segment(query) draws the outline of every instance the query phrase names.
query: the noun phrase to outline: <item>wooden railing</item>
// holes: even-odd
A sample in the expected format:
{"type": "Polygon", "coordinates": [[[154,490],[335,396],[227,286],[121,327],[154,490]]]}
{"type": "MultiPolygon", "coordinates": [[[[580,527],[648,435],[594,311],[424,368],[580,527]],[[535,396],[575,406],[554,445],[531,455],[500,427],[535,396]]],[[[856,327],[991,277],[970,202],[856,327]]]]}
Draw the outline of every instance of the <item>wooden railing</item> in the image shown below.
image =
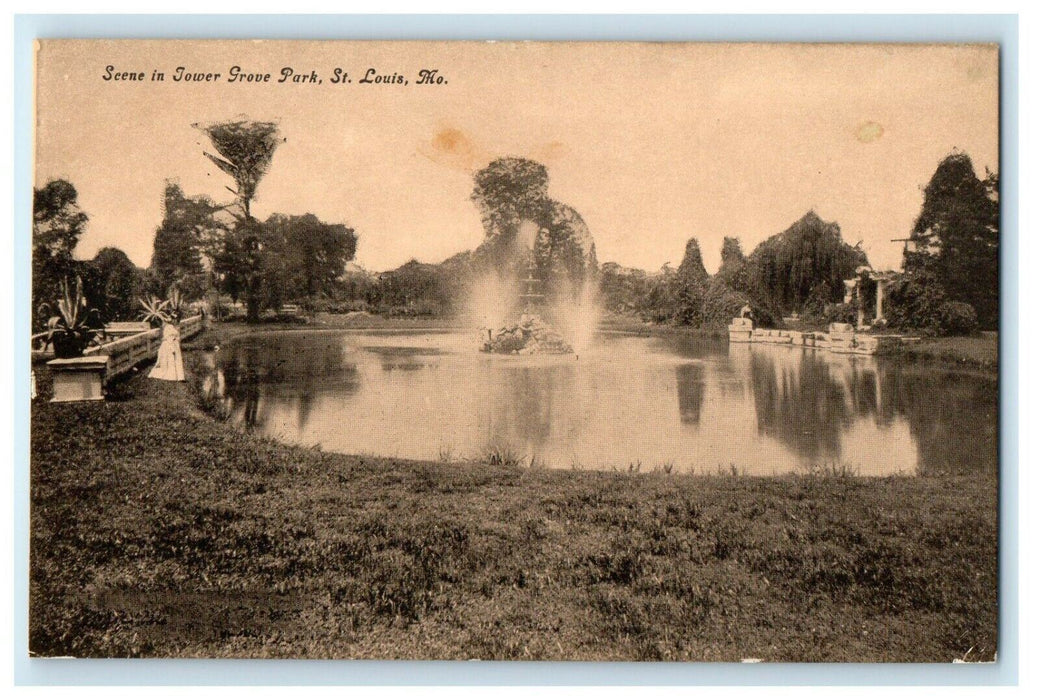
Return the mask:
{"type": "Polygon", "coordinates": [[[197,334],[203,330],[204,326],[204,320],[202,314],[183,319],[179,324],[179,327],[182,339],[187,339],[197,334]]]}
{"type": "Polygon", "coordinates": [[[85,358],[96,355],[108,357],[106,372],[106,380],[110,380],[115,377],[128,371],[137,365],[156,356],[161,342],[162,332],[159,328],[147,331],[89,348],[84,353],[85,358]]]}
{"type": "MultiPolygon", "coordinates": [[[[84,352],[84,356],[107,356],[106,381],[123,374],[139,364],[157,356],[162,337],[162,329],[152,329],[89,348],[84,352]]],[[[181,320],[179,324],[182,340],[192,337],[203,330],[203,317],[199,315],[181,320]]]]}

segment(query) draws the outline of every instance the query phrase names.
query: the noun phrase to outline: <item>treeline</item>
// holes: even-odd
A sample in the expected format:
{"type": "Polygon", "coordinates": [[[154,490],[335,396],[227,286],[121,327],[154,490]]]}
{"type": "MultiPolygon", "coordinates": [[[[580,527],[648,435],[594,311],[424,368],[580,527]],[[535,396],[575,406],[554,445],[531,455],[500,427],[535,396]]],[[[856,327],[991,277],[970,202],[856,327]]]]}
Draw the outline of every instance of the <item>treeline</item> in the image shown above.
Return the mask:
{"type": "Polygon", "coordinates": [[[275,214],[263,222],[251,214],[258,186],[270,167],[277,148],[284,141],[275,122],[240,120],[194,126],[207,135],[215,152],[203,151],[203,155],[234,182],[227,188],[235,198],[222,206],[202,197],[188,198],[174,186],[168,186],[164,219],[156,238],[156,258],[153,263],[165,280],[207,276],[203,287],[211,292],[216,303],[221,292],[245,304],[247,321],[256,322],[265,309],[278,309],[285,301],[331,294],[347,262],[355,257],[357,233],[346,225],[325,223],[312,214],[295,215],[275,214]]]}
{"type": "Polygon", "coordinates": [[[465,251],[439,264],[421,263],[414,259],[395,269],[380,273],[374,273],[358,268],[348,269],[340,279],[335,294],[311,301],[311,308],[319,311],[340,312],[364,311],[394,317],[449,317],[455,315],[463,306],[471,277],[471,253],[465,251]]]}
{"type": "MultiPolygon", "coordinates": [[[[251,215],[250,205],[279,140],[274,124],[239,121],[203,127],[218,153],[204,155],[234,179],[235,201],[222,204],[203,196],[188,196],[172,181],[164,190],[163,220],[156,231],[151,265],[138,269],[120,249],[104,248],[91,260],[76,260],[72,254],[88,222],[71,183],[57,179],[34,191],[33,234],[33,327],[41,330],[63,280],[81,277],[85,294],[99,322],[138,317],[138,298],[148,294],[163,296],[175,284],[187,300],[206,300],[212,308],[221,298],[244,302],[248,319],[259,320],[261,312],[293,302],[310,311],[367,311],[393,316],[451,316],[462,310],[471,280],[488,266],[477,253],[463,252],[437,265],[414,260],[387,272],[371,273],[349,263],[355,256],[359,237],[349,226],[324,222],[314,215],[275,214],[262,221],[251,215]]],[[[813,211],[745,254],[737,237],[724,238],[719,269],[713,276],[705,270],[698,241],[690,238],[680,265],[647,272],[609,263],[596,267],[593,246],[579,215],[544,198],[545,173],[526,162],[502,161],[503,201],[484,218],[510,230],[528,213],[513,201],[540,203],[537,212],[545,211],[546,231],[582,253],[583,265],[598,278],[601,303],[608,311],[656,322],[698,327],[722,327],[748,307],[758,326],[780,326],[784,317],[798,315],[807,322],[854,321],[857,310],[844,302],[844,282],[870,263],[862,250],[843,241],[838,223],[824,221],[813,211]],[[527,171],[536,172],[536,197],[515,183],[527,171]]],[[[996,328],[999,320],[999,177],[992,172],[979,179],[967,155],[956,153],[944,158],[924,190],[924,205],[907,240],[903,271],[889,288],[885,315],[890,327],[935,334],[970,333],[977,327],[996,328]]],[[[490,243],[509,237],[488,235],[490,243]]]]}
{"type": "Polygon", "coordinates": [[[726,237],[723,242],[720,268],[714,276],[705,270],[698,241],[694,237],[688,241],[682,262],[676,270],[668,266],[652,274],[608,263],[602,266],[600,282],[601,296],[607,309],[616,313],[636,314],[648,321],[698,327],[723,327],[747,306],[760,326],[777,326],[785,315],[799,314],[821,319],[846,317],[850,312],[843,304],[844,284],[867,259],[863,251],[844,242],[837,223],[823,221],[815,212],[810,211],[786,230],[766,240],[746,256],[737,237],[726,237]]]}
{"type": "MultiPolygon", "coordinates": [[[[759,324],[776,326],[784,315],[809,310],[822,315],[825,311],[844,316],[849,312],[841,305],[845,279],[851,277],[858,267],[867,263],[864,252],[843,242],[837,224],[824,222],[812,211],[783,232],[759,245],[746,257],[737,238],[725,238],[722,251],[722,264],[715,276],[706,272],[697,239],[690,239],[679,268],[666,266],[654,274],[608,262],[597,269],[601,305],[612,313],[638,316],[650,322],[694,326],[724,327],[746,304],[759,324]]],[[[411,261],[393,270],[376,274],[356,268],[344,274],[335,293],[318,304],[323,310],[338,311],[364,310],[391,315],[427,316],[455,314],[462,308],[471,281],[484,269],[479,258],[467,251],[438,264],[411,261]]]]}
{"type": "Polygon", "coordinates": [[[237,219],[206,196],[187,197],[175,183],[167,183],[164,197],[164,218],[156,233],[150,270],[158,288],[165,289],[176,284],[189,299],[199,299],[215,292],[223,293],[236,302],[252,300],[258,313],[268,309],[277,309],[285,303],[336,296],[346,263],[354,258],[358,239],[354,230],[344,225],[324,223],[311,213],[300,215],[274,214],[263,221],[237,219]]]}
{"type": "Polygon", "coordinates": [[[165,297],[174,286],[186,301],[204,301],[213,309],[220,309],[222,299],[245,303],[248,320],[257,321],[264,309],[277,309],[286,302],[339,296],[345,264],[353,258],[357,247],[356,231],[342,224],[325,223],[313,214],[274,214],[261,222],[251,214],[251,203],[282,139],[275,123],[242,120],[195,126],[208,136],[216,153],[202,152],[205,157],[233,180],[233,201],[221,204],[205,196],[187,196],[177,184],[168,181],[164,191],[163,218],[155,233],[151,266],[139,269],[117,248],[104,248],[90,261],[76,260],[73,253],[88,223],[88,215],[80,209],[74,184],[58,179],[34,190],[33,233],[33,328],[43,329],[65,282],[80,278],[92,325],[138,317],[140,298],[147,295],[165,297]]]}
{"type": "Polygon", "coordinates": [[[223,208],[204,197],[186,197],[178,185],[168,182],[164,195],[164,218],[156,231],[150,267],[140,269],[117,247],[104,247],[90,260],[78,260],[72,255],[90,219],[80,208],[75,187],[66,180],[55,180],[34,191],[33,258],[33,331],[42,331],[60,296],[62,281],[80,279],[93,326],[140,317],[140,299],[150,296],[165,297],[175,285],[185,300],[213,302],[219,294],[234,301],[244,299],[251,283],[255,285],[259,310],[279,308],[283,303],[342,297],[344,292],[343,266],[354,256],[358,239],[353,230],[343,225],[322,223],[314,214],[294,215],[274,214],[264,221],[251,222],[251,232],[258,244],[252,252],[245,247],[233,218],[221,214],[223,208]]]}

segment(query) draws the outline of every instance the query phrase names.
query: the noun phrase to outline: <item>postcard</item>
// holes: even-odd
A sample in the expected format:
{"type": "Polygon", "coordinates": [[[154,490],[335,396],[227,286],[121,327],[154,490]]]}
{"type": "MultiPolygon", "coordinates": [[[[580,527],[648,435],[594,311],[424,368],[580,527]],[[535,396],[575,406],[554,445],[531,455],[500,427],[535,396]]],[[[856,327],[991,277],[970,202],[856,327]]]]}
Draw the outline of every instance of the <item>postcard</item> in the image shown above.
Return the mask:
{"type": "Polygon", "coordinates": [[[143,657],[834,662],[990,662],[998,658],[1000,112],[997,44],[786,44],[590,42],[122,40],[46,40],[36,44],[32,256],[32,347],[29,652],[36,657],[143,657]]]}

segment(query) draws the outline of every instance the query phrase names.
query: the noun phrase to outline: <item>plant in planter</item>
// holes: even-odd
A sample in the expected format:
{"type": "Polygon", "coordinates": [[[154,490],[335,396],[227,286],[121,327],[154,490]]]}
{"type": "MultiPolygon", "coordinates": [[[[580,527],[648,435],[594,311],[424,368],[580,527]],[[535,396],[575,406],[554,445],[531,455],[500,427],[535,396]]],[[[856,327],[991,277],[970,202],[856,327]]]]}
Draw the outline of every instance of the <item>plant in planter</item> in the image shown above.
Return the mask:
{"type": "MultiPolygon", "coordinates": [[[[57,301],[57,313],[50,316],[47,323],[46,342],[54,347],[55,357],[62,359],[81,356],[90,343],[101,334],[102,330],[91,325],[91,317],[98,313],[96,309],[87,309],[87,301],[82,291],[82,280],[77,276],[75,292],[70,291],[67,279],[62,282],[62,298],[57,301]]],[[[50,312],[50,306],[45,304],[41,308],[50,312]]]]}
{"type": "Polygon", "coordinates": [[[172,286],[169,291],[167,300],[161,300],[154,296],[144,299],[139,299],[140,304],[144,310],[141,317],[146,322],[155,327],[160,327],[165,324],[178,322],[183,317],[183,300],[179,290],[176,286],[172,286]]]}
{"type": "Polygon", "coordinates": [[[161,300],[153,296],[147,299],[139,299],[140,304],[144,310],[141,316],[142,320],[148,323],[154,327],[160,327],[165,323],[170,321],[169,303],[168,300],[161,300]]]}

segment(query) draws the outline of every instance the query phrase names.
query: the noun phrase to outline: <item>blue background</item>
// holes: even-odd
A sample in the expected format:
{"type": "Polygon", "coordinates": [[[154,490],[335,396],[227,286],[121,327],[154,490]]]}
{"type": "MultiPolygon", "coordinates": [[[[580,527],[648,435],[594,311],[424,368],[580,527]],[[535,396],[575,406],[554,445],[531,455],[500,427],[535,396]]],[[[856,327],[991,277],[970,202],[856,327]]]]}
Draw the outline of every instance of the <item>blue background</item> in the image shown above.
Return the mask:
{"type": "Polygon", "coordinates": [[[27,649],[28,612],[29,450],[29,343],[29,314],[15,313],[14,540],[14,667],[16,684],[136,685],[147,684],[263,685],[390,684],[396,685],[577,684],[887,685],[1016,684],[1018,676],[1018,278],[1018,17],[1014,15],[414,15],[403,16],[315,15],[21,15],[15,17],[14,196],[15,309],[29,309],[33,98],[33,41],[38,38],[172,38],[560,40],[886,42],[992,42],[1001,44],[1002,325],[1001,342],[1000,620],[999,661],[993,664],[760,664],[675,663],[438,662],[228,660],[91,660],[29,659],[27,649]]]}

